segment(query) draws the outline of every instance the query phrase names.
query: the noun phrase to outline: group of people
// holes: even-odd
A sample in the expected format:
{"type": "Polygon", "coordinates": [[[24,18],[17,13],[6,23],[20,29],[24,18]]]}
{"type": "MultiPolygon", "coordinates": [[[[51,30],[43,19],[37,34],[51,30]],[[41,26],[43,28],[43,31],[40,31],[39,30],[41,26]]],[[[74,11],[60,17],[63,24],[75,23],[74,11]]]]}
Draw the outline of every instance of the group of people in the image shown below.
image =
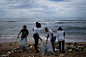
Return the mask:
{"type": "MultiPolygon", "coordinates": [[[[65,52],[64,49],[65,35],[65,33],[61,27],[59,27],[57,32],[57,36],[59,44],[59,52],[65,53],[63,52],[65,52]]],[[[42,39],[39,35],[39,29],[37,29],[41,27],[41,24],[37,22],[36,21],[36,25],[33,30],[34,32],[33,36],[35,44],[35,49],[36,53],[40,53],[39,52],[37,48],[39,40],[39,38],[42,42],[42,39]]],[[[48,41],[49,35],[51,37],[50,41],[52,42],[52,47],[54,52],[55,52],[55,48],[54,44],[56,39],[56,36],[53,31],[46,27],[45,30],[47,33],[47,38],[46,43],[48,41]]],[[[21,40],[20,41],[25,38],[26,44],[27,42],[27,37],[29,33],[27,29],[26,25],[24,25],[23,28],[18,35],[18,39],[19,37],[19,36],[22,32],[21,40]]],[[[20,49],[20,46],[19,47],[20,49]]]]}

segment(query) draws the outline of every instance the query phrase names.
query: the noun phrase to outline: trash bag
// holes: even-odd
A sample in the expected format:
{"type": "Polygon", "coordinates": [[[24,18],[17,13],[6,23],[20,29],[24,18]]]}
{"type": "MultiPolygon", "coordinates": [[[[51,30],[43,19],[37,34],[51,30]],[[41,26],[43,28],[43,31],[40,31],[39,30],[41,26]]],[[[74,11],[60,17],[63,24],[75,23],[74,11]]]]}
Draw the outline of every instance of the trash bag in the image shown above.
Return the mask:
{"type": "Polygon", "coordinates": [[[27,42],[26,44],[25,38],[20,41],[20,46],[19,44],[20,48],[25,49],[27,49],[28,52],[29,50],[27,46],[27,42]]]}
{"type": "Polygon", "coordinates": [[[42,41],[41,40],[40,49],[40,53],[43,55],[45,55],[47,51],[46,52],[47,48],[47,45],[42,41]]]}
{"type": "Polygon", "coordinates": [[[27,46],[25,39],[25,38],[21,40],[20,43],[20,47],[22,48],[26,48],[27,46]]]}
{"type": "Polygon", "coordinates": [[[54,54],[54,53],[51,41],[47,44],[47,53],[50,54],[54,54]]]}

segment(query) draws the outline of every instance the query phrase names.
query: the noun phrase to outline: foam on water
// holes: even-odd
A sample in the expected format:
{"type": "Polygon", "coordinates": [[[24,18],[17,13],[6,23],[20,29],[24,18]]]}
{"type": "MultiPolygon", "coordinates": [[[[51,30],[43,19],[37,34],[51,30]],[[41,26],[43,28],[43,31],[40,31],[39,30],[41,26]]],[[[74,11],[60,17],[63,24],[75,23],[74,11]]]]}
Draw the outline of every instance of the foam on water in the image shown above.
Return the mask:
{"type": "Polygon", "coordinates": [[[46,40],[46,37],[45,36],[47,35],[45,31],[44,30],[45,27],[47,27],[53,31],[54,31],[55,35],[57,33],[58,27],[62,27],[64,30],[67,36],[68,35],[70,36],[66,37],[66,41],[86,41],[85,37],[86,39],[86,24],[85,26],[86,22],[86,18],[0,18],[0,24],[1,22],[0,27],[0,39],[12,39],[17,38],[17,36],[20,31],[23,27],[23,25],[27,25],[27,30],[28,28],[29,32],[28,38],[31,39],[33,38],[33,28],[35,27],[35,23],[38,22],[40,22],[42,26],[39,30],[40,33],[39,33],[41,37],[45,40],[46,40]],[[75,37],[76,36],[78,37],[75,37]]]}

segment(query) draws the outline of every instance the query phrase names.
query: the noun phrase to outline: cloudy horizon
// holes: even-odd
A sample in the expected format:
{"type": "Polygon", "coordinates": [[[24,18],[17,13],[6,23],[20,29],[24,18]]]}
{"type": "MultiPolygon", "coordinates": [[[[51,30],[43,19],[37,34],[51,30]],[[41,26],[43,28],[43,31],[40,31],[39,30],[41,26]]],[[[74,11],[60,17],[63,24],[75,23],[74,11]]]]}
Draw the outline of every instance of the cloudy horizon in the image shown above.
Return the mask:
{"type": "Polygon", "coordinates": [[[0,18],[42,18],[51,17],[49,18],[56,17],[86,17],[86,0],[0,0],[0,18]]]}

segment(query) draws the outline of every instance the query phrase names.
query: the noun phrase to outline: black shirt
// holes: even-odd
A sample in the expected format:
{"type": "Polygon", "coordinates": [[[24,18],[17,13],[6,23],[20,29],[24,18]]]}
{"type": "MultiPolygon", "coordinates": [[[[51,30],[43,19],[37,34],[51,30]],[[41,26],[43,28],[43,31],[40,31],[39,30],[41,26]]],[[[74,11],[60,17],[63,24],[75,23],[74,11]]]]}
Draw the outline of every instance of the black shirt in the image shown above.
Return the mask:
{"type": "Polygon", "coordinates": [[[21,30],[22,34],[21,38],[25,38],[29,33],[27,29],[23,29],[21,30]]]}

